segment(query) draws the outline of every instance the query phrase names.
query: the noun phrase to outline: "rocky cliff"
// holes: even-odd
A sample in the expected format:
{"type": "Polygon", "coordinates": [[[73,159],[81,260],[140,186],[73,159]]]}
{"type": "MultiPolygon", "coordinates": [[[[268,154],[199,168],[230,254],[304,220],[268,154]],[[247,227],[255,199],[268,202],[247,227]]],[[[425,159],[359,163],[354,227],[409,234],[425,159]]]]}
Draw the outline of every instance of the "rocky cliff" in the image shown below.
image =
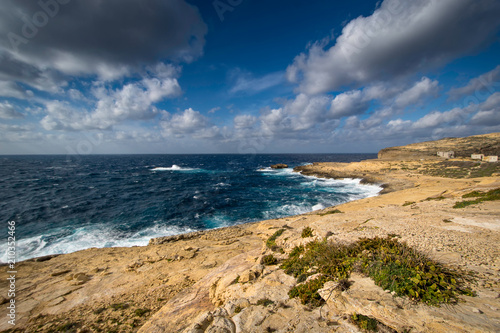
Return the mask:
{"type": "Polygon", "coordinates": [[[435,141],[431,141],[412,144],[405,146],[385,148],[380,151],[378,155],[378,159],[391,160],[410,160],[436,158],[437,152],[454,151],[456,157],[470,157],[471,154],[500,155],[500,133],[493,133],[489,134],[473,136],[461,138],[447,138],[435,141]]]}

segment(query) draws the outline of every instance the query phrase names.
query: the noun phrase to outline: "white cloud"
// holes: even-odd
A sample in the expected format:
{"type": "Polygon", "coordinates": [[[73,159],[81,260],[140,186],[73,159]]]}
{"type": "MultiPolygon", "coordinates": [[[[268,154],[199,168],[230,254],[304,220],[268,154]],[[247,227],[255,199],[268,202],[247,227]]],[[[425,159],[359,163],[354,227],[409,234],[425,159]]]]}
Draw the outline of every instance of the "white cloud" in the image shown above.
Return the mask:
{"type": "Polygon", "coordinates": [[[14,106],[8,102],[0,102],[0,118],[5,119],[9,119],[24,118],[25,116],[24,114],[16,110],[14,106]]]}
{"type": "Polygon", "coordinates": [[[350,91],[339,94],[332,100],[331,105],[330,113],[332,117],[337,118],[346,117],[360,114],[366,111],[368,107],[368,102],[362,92],[358,90],[353,90],[355,91],[350,91]]]}
{"type": "Polygon", "coordinates": [[[249,94],[256,93],[270,88],[279,85],[285,81],[285,76],[283,72],[270,73],[262,77],[255,78],[252,74],[243,71],[239,69],[235,69],[230,74],[231,80],[234,81],[234,85],[230,90],[231,93],[243,92],[249,94]]]}
{"type": "Polygon", "coordinates": [[[235,129],[246,129],[251,128],[256,124],[257,120],[258,119],[254,116],[250,115],[238,115],[234,117],[233,121],[235,129]]]}
{"type": "Polygon", "coordinates": [[[500,110],[492,110],[488,111],[480,111],[473,116],[470,122],[470,124],[474,125],[485,126],[487,127],[500,125],[500,110]]]}
{"type": "Polygon", "coordinates": [[[298,82],[300,91],[313,94],[336,90],[350,84],[361,85],[380,80],[391,79],[413,74],[418,71],[425,71],[445,64],[454,59],[477,49],[492,41],[499,27],[500,3],[494,0],[422,0],[416,1],[384,0],[378,9],[369,17],[359,17],[349,22],[344,28],[335,45],[325,51],[321,43],[316,43],[304,54],[299,55],[287,71],[288,78],[293,82],[298,82]]]}
{"type": "Polygon", "coordinates": [[[95,107],[90,113],[86,110],[77,110],[67,102],[53,101],[46,101],[47,115],[42,121],[43,127],[48,130],[74,130],[97,129],[108,129],[112,126],[127,120],[147,120],[156,116],[158,111],[154,104],[166,98],[176,97],[181,93],[181,89],[176,78],[166,75],[176,75],[180,72],[172,66],[160,66],[159,77],[146,77],[139,81],[127,84],[123,87],[112,90],[105,87],[105,83],[96,81],[92,94],[96,101],[95,107]]]}
{"type": "Polygon", "coordinates": [[[220,136],[220,130],[216,126],[212,125],[208,118],[204,116],[199,112],[190,108],[185,110],[182,113],[173,115],[167,114],[164,121],[159,122],[166,136],[172,136],[180,138],[187,136],[199,139],[213,139],[220,136]]]}
{"type": "Polygon", "coordinates": [[[466,86],[458,88],[451,89],[448,93],[451,100],[456,100],[463,97],[471,95],[479,95],[476,97],[480,97],[496,92],[500,87],[500,65],[494,69],[488,72],[483,74],[476,78],[471,79],[466,86]]]}
{"type": "Polygon", "coordinates": [[[32,95],[31,91],[26,91],[16,83],[15,82],[5,81],[0,81],[0,96],[5,97],[11,97],[19,99],[23,99],[27,98],[32,95]]]}
{"type": "Polygon", "coordinates": [[[439,83],[435,80],[433,81],[426,77],[422,77],[421,81],[417,82],[414,86],[398,95],[394,102],[395,106],[399,108],[403,108],[408,106],[422,103],[424,98],[432,95],[436,95],[438,90],[439,83]]]}

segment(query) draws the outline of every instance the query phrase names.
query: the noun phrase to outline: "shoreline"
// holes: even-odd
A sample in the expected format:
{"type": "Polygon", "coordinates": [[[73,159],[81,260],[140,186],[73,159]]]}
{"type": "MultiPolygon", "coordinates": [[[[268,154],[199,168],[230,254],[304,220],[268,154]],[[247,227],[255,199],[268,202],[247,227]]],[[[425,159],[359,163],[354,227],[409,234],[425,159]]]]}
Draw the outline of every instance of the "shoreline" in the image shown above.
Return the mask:
{"type": "MultiPolygon", "coordinates": [[[[457,211],[450,207],[464,194],[474,190],[484,190],[500,187],[499,176],[473,179],[455,179],[422,175],[413,166],[426,164],[421,161],[412,162],[368,160],[354,163],[320,163],[299,167],[304,175],[329,177],[343,175],[356,175],[367,182],[387,185],[379,195],[299,215],[162,238],[153,238],[148,246],[125,248],[94,248],[57,256],[44,261],[26,261],[19,263],[20,280],[19,305],[19,327],[45,327],[44,332],[58,327],[56,323],[73,322],[93,332],[92,323],[102,320],[104,329],[119,328],[132,332],[147,332],[176,331],[194,324],[198,315],[223,307],[228,313],[222,317],[234,321],[245,314],[245,321],[263,311],[269,319],[274,315],[253,304],[259,296],[282,302],[287,307],[272,310],[287,318],[300,318],[305,322],[319,313],[308,311],[294,299],[285,299],[287,289],[294,283],[275,266],[264,266],[258,275],[260,258],[269,253],[264,242],[277,230],[286,226],[285,234],[276,241],[287,252],[297,245],[309,241],[300,237],[300,233],[306,226],[312,228],[316,239],[327,237],[330,241],[349,242],[360,238],[396,234],[411,246],[446,264],[472,270],[479,275],[478,298],[467,297],[467,303],[448,309],[419,309],[428,312],[427,323],[466,330],[486,331],[500,328],[500,316],[490,308],[500,308],[500,302],[496,297],[500,291],[500,208],[497,202],[490,202],[457,211]],[[247,309],[240,314],[230,313],[243,294],[249,302],[247,309]],[[237,277],[244,282],[245,290],[231,291],[241,284],[230,284],[237,277]],[[120,312],[112,309],[113,304],[129,304],[120,312]],[[144,316],[138,317],[133,314],[139,309],[148,310],[144,316]],[[271,277],[280,283],[268,284],[271,277]],[[337,208],[341,213],[331,214],[337,208]]],[[[382,304],[391,309],[391,303],[381,293],[382,304]]],[[[312,331],[328,331],[318,322],[312,331]]],[[[339,317],[339,328],[349,324],[339,317]]],[[[360,302],[358,311],[369,311],[360,302]]],[[[381,317],[384,322],[392,322],[388,315],[381,317]]],[[[415,327],[422,324],[415,319],[411,324],[415,327]]],[[[361,285],[361,280],[355,277],[356,285],[361,285]]],[[[393,318],[398,312],[391,310],[393,318]]],[[[371,315],[381,315],[372,311],[371,315]]]]}
{"type": "MultiPolygon", "coordinates": [[[[192,231],[166,236],[161,235],[155,236],[150,238],[147,244],[138,244],[126,246],[121,245],[112,246],[108,248],[126,248],[147,246],[156,243],[156,239],[163,239],[163,238],[175,240],[186,239],[185,235],[192,238],[199,234],[201,235],[212,230],[228,228],[250,223],[258,223],[265,220],[260,219],[253,221],[240,223],[236,220],[236,224],[208,229],[192,231]]],[[[37,262],[46,261],[61,255],[69,254],[93,248],[98,248],[102,249],[106,247],[100,247],[90,246],[92,247],[82,248],[71,252],[59,253],[53,253],[43,254],[18,261],[18,263],[25,262],[37,262]]],[[[292,173],[296,173],[305,177],[312,176],[321,179],[339,179],[327,176],[303,174],[295,169],[302,167],[303,165],[288,169],[292,169],[292,173]]],[[[360,180],[360,185],[372,185],[377,186],[380,184],[367,182],[363,183],[362,179],[358,177],[352,180],[360,180]]],[[[297,214],[282,217],[289,217],[298,216],[311,213],[317,210],[310,208],[312,210],[297,214]]],[[[0,262],[0,267],[7,266],[7,262],[0,262]]],[[[325,209],[334,206],[328,206],[320,209],[325,209]]],[[[347,202],[359,200],[360,199],[353,199],[347,202]]],[[[307,165],[312,165],[317,162],[313,162],[307,165]]],[[[278,168],[271,171],[280,171],[278,168]]],[[[380,195],[381,191],[376,194],[380,195]]],[[[343,177],[347,179],[351,177],[343,177]]]]}

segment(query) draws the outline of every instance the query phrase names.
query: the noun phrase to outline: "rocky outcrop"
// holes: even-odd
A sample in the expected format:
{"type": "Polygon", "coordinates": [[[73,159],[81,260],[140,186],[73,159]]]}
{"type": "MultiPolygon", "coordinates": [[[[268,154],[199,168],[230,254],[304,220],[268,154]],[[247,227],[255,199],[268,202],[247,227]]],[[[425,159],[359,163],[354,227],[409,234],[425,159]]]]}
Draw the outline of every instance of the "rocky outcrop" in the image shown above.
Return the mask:
{"type": "Polygon", "coordinates": [[[269,166],[273,169],[283,169],[288,168],[288,165],[286,164],[278,163],[280,164],[276,164],[269,166]]]}
{"type": "Polygon", "coordinates": [[[493,133],[489,134],[473,136],[461,138],[447,138],[435,141],[422,142],[398,147],[393,147],[382,149],[378,154],[378,159],[391,160],[405,160],[428,159],[435,159],[437,152],[455,151],[455,157],[469,157],[473,154],[495,155],[496,156],[500,155],[500,133],[493,133]]]}

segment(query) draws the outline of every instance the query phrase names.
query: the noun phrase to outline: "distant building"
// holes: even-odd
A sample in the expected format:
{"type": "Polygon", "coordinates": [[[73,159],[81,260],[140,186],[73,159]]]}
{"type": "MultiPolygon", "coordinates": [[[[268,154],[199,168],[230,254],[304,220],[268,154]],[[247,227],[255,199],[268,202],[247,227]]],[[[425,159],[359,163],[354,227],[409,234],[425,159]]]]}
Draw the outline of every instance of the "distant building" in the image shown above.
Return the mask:
{"type": "Polygon", "coordinates": [[[483,159],[483,161],[492,162],[498,162],[498,156],[485,156],[483,159]]]}
{"type": "Polygon", "coordinates": [[[455,156],[455,155],[454,151],[450,151],[446,152],[437,152],[437,156],[444,158],[451,159],[449,158],[454,158],[455,156]]]}
{"type": "Polygon", "coordinates": [[[485,156],[483,155],[485,154],[472,154],[471,157],[471,159],[476,160],[483,160],[485,156]]]}

